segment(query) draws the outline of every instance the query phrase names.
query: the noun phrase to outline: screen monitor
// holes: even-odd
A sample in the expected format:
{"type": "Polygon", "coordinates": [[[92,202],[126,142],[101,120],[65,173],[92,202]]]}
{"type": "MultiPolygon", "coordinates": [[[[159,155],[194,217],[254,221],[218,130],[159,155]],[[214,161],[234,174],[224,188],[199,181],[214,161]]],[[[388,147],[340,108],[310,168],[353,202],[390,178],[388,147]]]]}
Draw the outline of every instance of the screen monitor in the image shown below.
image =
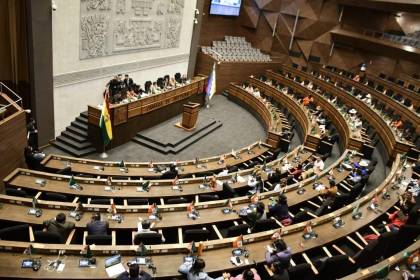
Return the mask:
{"type": "Polygon", "coordinates": [[[240,11],[241,3],[242,0],[211,0],[210,13],[210,14],[215,15],[235,16],[239,16],[240,11]]]}

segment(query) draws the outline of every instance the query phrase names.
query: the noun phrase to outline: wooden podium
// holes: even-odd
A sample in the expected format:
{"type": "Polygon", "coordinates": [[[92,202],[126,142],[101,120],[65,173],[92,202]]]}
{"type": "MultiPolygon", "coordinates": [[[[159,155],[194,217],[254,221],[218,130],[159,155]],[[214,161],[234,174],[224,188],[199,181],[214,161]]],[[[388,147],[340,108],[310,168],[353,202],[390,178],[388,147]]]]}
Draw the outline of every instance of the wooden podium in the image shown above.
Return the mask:
{"type": "Polygon", "coordinates": [[[183,113],[182,122],[180,125],[178,122],[177,126],[181,127],[187,130],[192,130],[195,128],[197,121],[200,104],[198,103],[189,102],[189,103],[183,105],[183,113]]]}

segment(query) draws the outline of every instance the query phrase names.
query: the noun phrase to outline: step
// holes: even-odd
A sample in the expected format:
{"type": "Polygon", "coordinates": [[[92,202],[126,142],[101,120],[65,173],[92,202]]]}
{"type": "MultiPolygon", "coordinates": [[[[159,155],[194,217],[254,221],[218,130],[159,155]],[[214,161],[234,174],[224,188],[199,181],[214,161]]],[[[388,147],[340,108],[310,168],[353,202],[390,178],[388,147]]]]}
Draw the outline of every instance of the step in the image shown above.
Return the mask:
{"type": "Polygon", "coordinates": [[[90,147],[92,147],[92,145],[91,143],[86,141],[86,142],[81,143],[73,140],[64,136],[58,136],[56,139],[56,141],[64,143],[76,149],[81,150],[90,147]]]}
{"type": "Polygon", "coordinates": [[[220,121],[218,121],[213,125],[204,130],[202,130],[198,133],[193,136],[189,137],[187,137],[185,141],[181,141],[180,144],[174,147],[169,146],[163,147],[160,145],[158,145],[151,141],[148,141],[142,138],[137,137],[137,136],[132,139],[135,142],[141,145],[149,148],[161,153],[166,154],[176,154],[180,152],[191,145],[195,143],[209,134],[219,128],[223,125],[220,121]]]}
{"type": "Polygon", "coordinates": [[[91,154],[96,152],[96,149],[93,147],[86,148],[81,150],[75,149],[71,147],[64,143],[57,141],[55,141],[51,144],[54,146],[72,155],[72,156],[81,157],[91,154]]]}
{"type": "Polygon", "coordinates": [[[79,117],[76,117],[76,121],[82,123],[86,125],[88,125],[88,119],[81,116],[77,116],[79,117]]]}
{"type": "Polygon", "coordinates": [[[80,113],[80,117],[82,117],[86,119],[88,119],[88,111],[83,111],[85,112],[80,113]]]}
{"type": "Polygon", "coordinates": [[[153,139],[141,134],[141,132],[137,133],[136,137],[140,138],[146,140],[144,141],[152,142],[155,144],[164,148],[165,147],[175,147],[179,145],[183,142],[187,140],[191,137],[194,137],[194,135],[198,134],[212,126],[216,125],[217,121],[215,120],[213,121],[199,129],[195,131],[189,135],[181,139],[175,143],[163,143],[154,139],[153,139]]]}
{"type": "Polygon", "coordinates": [[[78,135],[82,137],[87,138],[88,136],[87,130],[83,130],[73,126],[68,126],[66,129],[66,130],[78,135]]]}
{"type": "Polygon", "coordinates": [[[74,141],[81,143],[87,142],[87,138],[81,136],[73,133],[69,131],[66,130],[61,133],[61,135],[65,137],[73,140],[74,141]]]}
{"type": "Polygon", "coordinates": [[[71,126],[73,126],[82,130],[83,130],[87,131],[88,129],[88,125],[84,123],[77,121],[73,121],[72,123],[71,121],[71,126]]]}

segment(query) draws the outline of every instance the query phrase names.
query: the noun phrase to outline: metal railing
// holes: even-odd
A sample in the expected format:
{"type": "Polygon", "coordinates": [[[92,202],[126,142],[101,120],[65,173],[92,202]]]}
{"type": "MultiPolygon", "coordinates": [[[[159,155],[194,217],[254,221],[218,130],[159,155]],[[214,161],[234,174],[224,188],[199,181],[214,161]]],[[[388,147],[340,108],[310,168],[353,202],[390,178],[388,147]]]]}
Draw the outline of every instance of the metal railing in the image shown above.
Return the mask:
{"type": "Polygon", "coordinates": [[[2,82],[0,82],[0,93],[2,93],[8,96],[12,101],[13,102],[8,102],[8,104],[1,104],[0,102],[0,113],[4,114],[5,113],[6,113],[9,107],[15,105],[15,104],[21,106],[19,107],[23,108],[23,102],[21,97],[8,87],[2,82]]]}

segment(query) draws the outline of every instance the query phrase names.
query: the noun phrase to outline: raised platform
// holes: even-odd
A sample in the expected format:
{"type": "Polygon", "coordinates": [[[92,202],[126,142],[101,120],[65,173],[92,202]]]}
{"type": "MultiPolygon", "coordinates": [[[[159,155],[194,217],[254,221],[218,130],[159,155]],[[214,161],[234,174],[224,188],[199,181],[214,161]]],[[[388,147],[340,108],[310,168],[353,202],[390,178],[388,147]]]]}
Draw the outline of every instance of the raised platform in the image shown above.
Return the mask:
{"type": "Polygon", "coordinates": [[[176,154],[205,137],[223,125],[222,122],[214,119],[199,118],[196,126],[194,130],[190,131],[180,128],[174,125],[176,123],[169,122],[159,125],[138,133],[132,140],[137,143],[163,154],[176,154]]]}

